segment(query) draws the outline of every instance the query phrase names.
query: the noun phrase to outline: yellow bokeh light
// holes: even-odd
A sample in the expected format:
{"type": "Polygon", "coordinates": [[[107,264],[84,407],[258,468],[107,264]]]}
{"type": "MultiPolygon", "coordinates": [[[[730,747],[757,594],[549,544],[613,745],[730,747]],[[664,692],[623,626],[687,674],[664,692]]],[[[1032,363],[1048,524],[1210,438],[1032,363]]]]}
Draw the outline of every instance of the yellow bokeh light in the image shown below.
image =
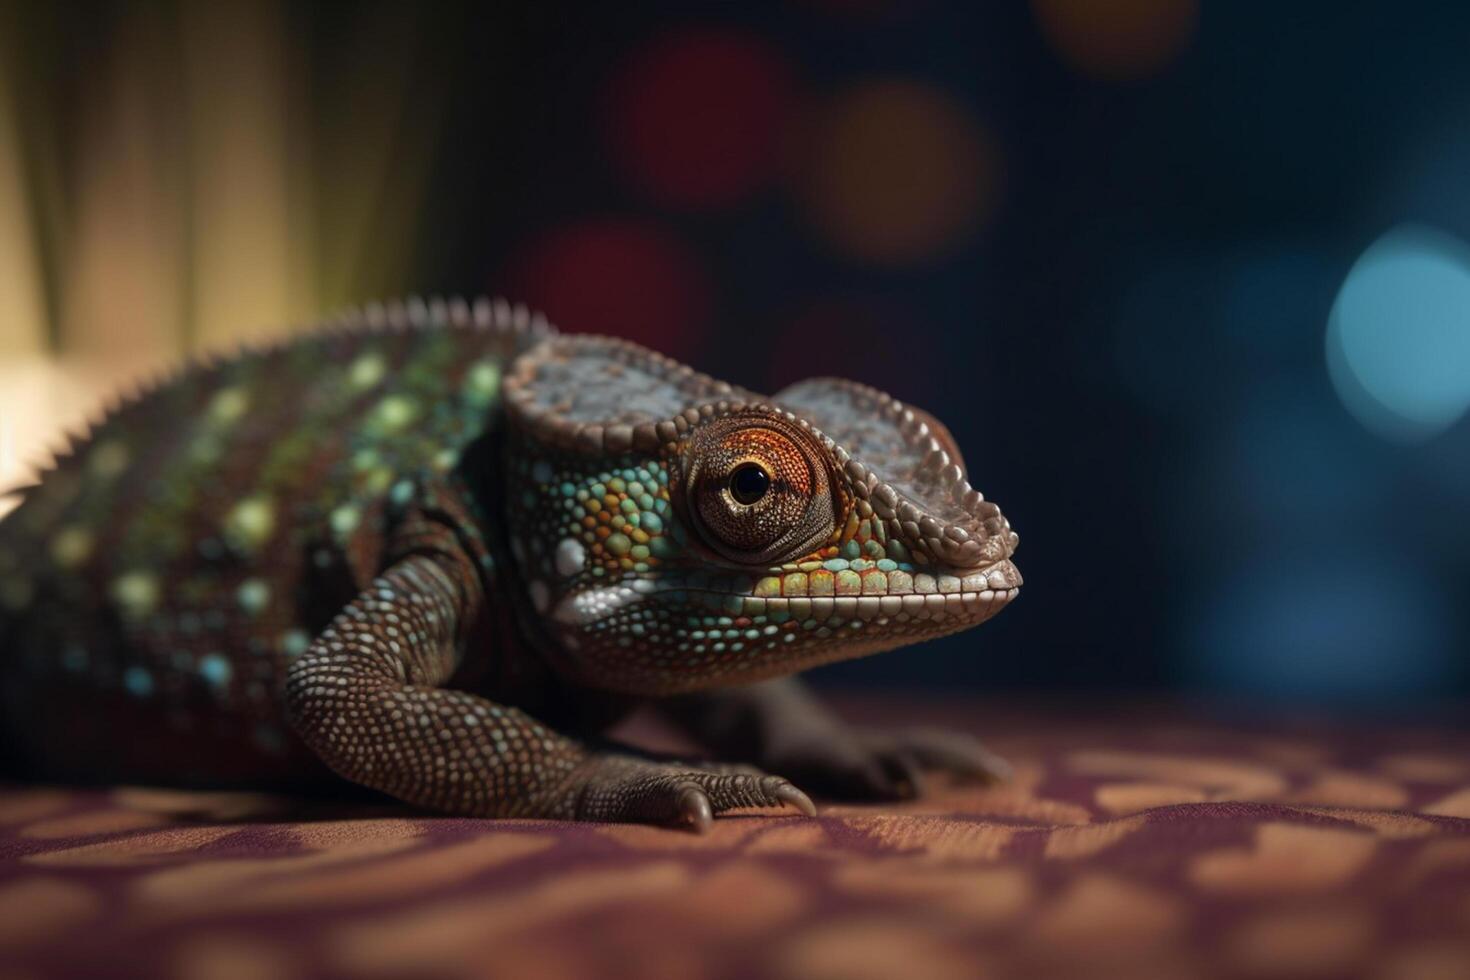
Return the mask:
{"type": "Polygon", "coordinates": [[[411,92],[432,106],[445,75],[400,56],[418,31],[419,10],[390,4],[364,13],[336,38],[329,71],[306,71],[305,44],[282,1],[186,4],[175,18],[153,5],[134,5],[121,12],[105,45],[89,53],[85,72],[64,62],[72,50],[49,36],[69,30],[63,15],[15,16],[20,8],[0,9],[0,177],[0,515],[16,504],[6,490],[25,483],[110,394],[199,350],[230,350],[242,342],[278,336],[328,310],[408,287],[417,214],[440,131],[436,112],[403,110],[411,92]],[[73,70],[76,84],[63,100],[50,79],[73,70]]]}

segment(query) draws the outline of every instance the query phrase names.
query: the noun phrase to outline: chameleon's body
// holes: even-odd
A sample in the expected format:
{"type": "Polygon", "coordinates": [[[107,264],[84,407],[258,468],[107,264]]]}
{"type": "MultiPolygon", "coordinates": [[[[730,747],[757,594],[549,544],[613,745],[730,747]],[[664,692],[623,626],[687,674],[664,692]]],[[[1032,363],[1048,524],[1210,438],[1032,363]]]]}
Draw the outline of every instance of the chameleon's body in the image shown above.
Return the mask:
{"type": "Polygon", "coordinates": [[[968,488],[950,437],[931,419],[864,388],[833,382],[806,382],[768,402],[620,341],[562,337],[525,311],[484,303],[401,307],[364,314],[290,344],[187,370],[108,415],[0,524],[0,732],[11,760],[34,772],[81,778],[250,784],[322,781],[323,764],[354,781],[451,812],[707,822],[712,811],[785,802],[810,811],[808,799],[786,780],[741,767],[655,762],[597,742],[595,733],[640,698],[653,696],[716,752],[856,796],[912,792],[919,764],[985,775],[993,763],[978,746],[938,734],[886,739],[850,732],[785,682],[699,693],[966,627],[989,617],[1015,595],[1014,535],[997,510],[968,488]]]}

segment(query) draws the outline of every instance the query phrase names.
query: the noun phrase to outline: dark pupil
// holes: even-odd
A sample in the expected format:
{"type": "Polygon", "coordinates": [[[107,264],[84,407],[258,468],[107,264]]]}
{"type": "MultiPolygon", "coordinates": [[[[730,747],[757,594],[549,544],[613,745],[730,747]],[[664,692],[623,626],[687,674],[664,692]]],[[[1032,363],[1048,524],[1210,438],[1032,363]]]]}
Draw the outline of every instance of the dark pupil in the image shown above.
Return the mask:
{"type": "Polygon", "coordinates": [[[763,468],[755,464],[747,463],[736,468],[730,476],[729,487],[732,497],[741,505],[750,505],[760,500],[768,491],[770,484],[770,477],[763,468]]]}

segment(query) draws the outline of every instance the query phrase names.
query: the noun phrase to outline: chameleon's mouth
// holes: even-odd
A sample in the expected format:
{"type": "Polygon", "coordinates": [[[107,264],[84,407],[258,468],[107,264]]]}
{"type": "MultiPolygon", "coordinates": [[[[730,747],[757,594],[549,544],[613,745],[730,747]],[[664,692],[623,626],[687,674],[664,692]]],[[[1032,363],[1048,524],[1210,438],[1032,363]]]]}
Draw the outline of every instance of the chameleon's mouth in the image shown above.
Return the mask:
{"type": "Polygon", "coordinates": [[[914,620],[964,620],[975,622],[989,618],[1017,596],[1022,580],[1019,570],[1008,558],[969,570],[958,569],[932,574],[922,571],[902,577],[890,574],[881,589],[854,595],[813,595],[797,576],[785,576],[780,595],[746,598],[742,603],[746,614],[758,612],[800,620],[830,618],[870,621],[903,615],[914,620]]]}

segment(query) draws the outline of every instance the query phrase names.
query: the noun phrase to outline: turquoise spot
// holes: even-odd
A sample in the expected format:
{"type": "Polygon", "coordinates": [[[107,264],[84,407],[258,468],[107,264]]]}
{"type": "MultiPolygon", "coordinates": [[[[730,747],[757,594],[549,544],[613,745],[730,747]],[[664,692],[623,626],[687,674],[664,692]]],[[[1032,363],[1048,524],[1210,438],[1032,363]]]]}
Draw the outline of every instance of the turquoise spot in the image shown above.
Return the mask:
{"type": "Polygon", "coordinates": [[[639,508],[637,502],[631,498],[622,501],[620,505],[620,510],[626,514],[633,514],[638,512],[639,508]]]}
{"type": "Polygon", "coordinates": [[[203,657],[200,661],[198,669],[201,676],[214,687],[221,688],[227,684],[232,674],[232,669],[228,659],[217,653],[212,653],[203,657]]]}
{"type": "Polygon", "coordinates": [[[252,615],[261,612],[269,602],[270,594],[269,588],[263,580],[251,578],[240,584],[237,593],[237,599],[243,609],[252,615]]]}
{"type": "Polygon", "coordinates": [[[576,489],[574,485],[569,482],[563,482],[560,486],[560,491],[564,497],[576,497],[579,499],[586,499],[576,489]]]}
{"type": "Polygon", "coordinates": [[[413,483],[409,480],[401,480],[393,486],[390,492],[390,501],[394,504],[401,507],[407,504],[411,498],[413,493],[413,483]]]}
{"type": "Polygon", "coordinates": [[[876,566],[881,571],[887,572],[896,570],[898,567],[897,563],[891,559],[884,558],[877,561],[876,566]]]}
{"type": "Polygon", "coordinates": [[[654,498],[650,495],[646,493],[641,493],[638,497],[639,507],[643,510],[652,510],[654,507],[654,498]]]}
{"type": "Polygon", "coordinates": [[[147,697],[153,692],[154,682],[150,673],[142,667],[134,666],[127,668],[123,676],[123,682],[126,689],[133,695],[139,697],[147,697]]]}
{"type": "Polygon", "coordinates": [[[861,550],[859,545],[856,540],[850,540],[845,542],[842,548],[843,556],[849,559],[859,558],[861,555],[861,550]]]}
{"type": "Polygon", "coordinates": [[[848,561],[841,559],[830,559],[822,563],[823,568],[833,572],[846,570],[850,567],[848,561]]]}
{"type": "Polygon", "coordinates": [[[590,488],[590,492],[591,496],[599,498],[604,497],[607,493],[607,488],[604,483],[599,482],[593,484],[590,488]]]}
{"type": "Polygon", "coordinates": [[[282,652],[291,657],[299,656],[309,648],[309,638],[303,630],[292,630],[282,634],[280,641],[282,652]]]}
{"type": "Polygon", "coordinates": [[[639,526],[651,534],[659,532],[663,529],[663,521],[656,513],[648,512],[644,512],[641,517],[639,526]]]}

